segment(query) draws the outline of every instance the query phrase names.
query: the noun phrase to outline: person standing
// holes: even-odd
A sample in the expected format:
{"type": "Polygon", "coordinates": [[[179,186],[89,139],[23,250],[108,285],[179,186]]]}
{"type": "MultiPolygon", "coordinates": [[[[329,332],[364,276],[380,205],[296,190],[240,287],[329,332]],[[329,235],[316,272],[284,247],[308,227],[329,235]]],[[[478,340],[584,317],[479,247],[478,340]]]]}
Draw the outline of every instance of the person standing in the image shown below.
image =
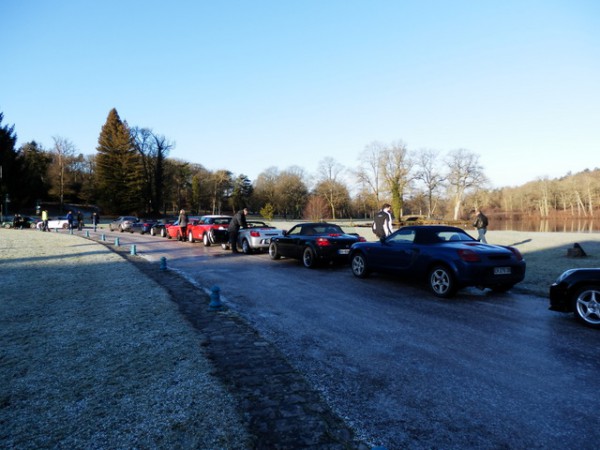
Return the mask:
{"type": "Polygon", "coordinates": [[[92,223],[94,232],[96,232],[97,228],[97,227],[99,224],[100,219],[99,215],[95,212],[93,212],[92,217],[92,223]]]}
{"type": "Polygon", "coordinates": [[[180,229],[179,240],[186,240],[187,238],[187,234],[188,216],[185,210],[181,208],[178,219],[178,224],[180,229]]]}
{"type": "Polygon", "coordinates": [[[379,239],[383,239],[388,236],[393,232],[392,224],[393,218],[391,212],[391,204],[385,203],[382,208],[375,216],[374,221],[372,227],[373,232],[379,239]]]}
{"type": "Polygon", "coordinates": [[[44,209],[42,212],[41,218],[42,222],[42,231],[49,231],[48,226],[48,211],[44,209]]]}
{"type": "Polygon", "coordinates": [[[68,211],[66,218],[68,223],[68,229],[71,230],[73,229],[73,224],[74,218],[72,212],[73,211],[68,211]]]}
{"type": "Polygon", "coordinates": [[[479,208],[478,208],[473,211],[475,214],[475,220],[472,225],[477,229],[478,235],[478,240],[483,243],[488,243],[485,236],[487,231],[488,223],[488,219],[479,208]]]}
{"type": "Polygon", "coordinates": [[[83,215],[80,210],[77,213],[77,227],[80,232],[84,226],[83,215]]]}
{"type": "Polygon", "coordinates": [[[246,216],[248,213],[248,208],[244,208],[235,214],[228,227],[229,237],[229,241],[232,253],[238,253],[237,246],[237,242],[240,228],[247,228],[246,216]]]}

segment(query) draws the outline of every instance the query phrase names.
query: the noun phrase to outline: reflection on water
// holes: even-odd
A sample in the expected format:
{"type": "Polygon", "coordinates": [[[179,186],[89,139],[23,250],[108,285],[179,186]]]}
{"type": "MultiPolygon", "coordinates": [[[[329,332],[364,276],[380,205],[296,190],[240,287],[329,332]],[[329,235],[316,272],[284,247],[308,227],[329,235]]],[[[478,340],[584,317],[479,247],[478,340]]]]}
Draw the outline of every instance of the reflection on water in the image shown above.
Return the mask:
{"type": "Polygon", "coordinates": [[[547,232],[571,232],[594,233],[600,232],[600,220],[588,219],[516,219],[504,217],[494,217],[490,219],[489,230],[522,231],[547,232]]]}

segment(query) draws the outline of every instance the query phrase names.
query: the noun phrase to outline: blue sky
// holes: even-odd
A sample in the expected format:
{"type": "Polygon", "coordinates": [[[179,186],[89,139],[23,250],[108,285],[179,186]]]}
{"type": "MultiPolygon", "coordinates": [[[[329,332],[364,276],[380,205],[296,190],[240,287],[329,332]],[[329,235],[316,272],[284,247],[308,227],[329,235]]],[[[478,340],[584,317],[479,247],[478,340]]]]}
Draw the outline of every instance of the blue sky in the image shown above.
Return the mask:
{"type": "Polygon", "coordinates": [[[317,1],[174,1],[134,0],[77,1],[4,0],[0,2],[2,57],[0,72],[0,111],[4,113],[4,124],[14,124],[20,145],[33,139],[49,149],[54,135],[69,139],[82,154],[94,154],[102,125],[113,106],[131,126],[149,127],[177,144],[169,156],[200,164],[211,170],[224,169],[253,178],[272,165],[283,170],[295,164],[313,175],[323,157],[331,157],[347,168],[356,168],[360,154],[369,143],[403,141],[410,150],[435,149],[444,153],[461,147],[477,154],[493,187],[518,185],[532,180],[600,167],[600,2],[594,0],[498,1],[473,0],[317,1]]]}

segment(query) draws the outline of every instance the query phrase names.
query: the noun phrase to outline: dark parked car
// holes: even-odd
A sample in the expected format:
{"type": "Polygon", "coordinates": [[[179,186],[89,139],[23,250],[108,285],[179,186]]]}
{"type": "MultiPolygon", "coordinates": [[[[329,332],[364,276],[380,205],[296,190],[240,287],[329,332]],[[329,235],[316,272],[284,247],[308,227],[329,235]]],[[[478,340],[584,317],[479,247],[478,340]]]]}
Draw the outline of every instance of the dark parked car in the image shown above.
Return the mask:
{"type": "Polygon", "coordinates": [[[526,267],[525,261],[519,251],[513,247],[492,245],[481,243],[461,229],[456,227],[436,225],[420,226],[405,226],[381,241],[358,243],[352,246],[350,257],[352,273],[358,277],[365,277],[371,272],[385,272],[399,275],[411,280],[426,280],[433,293],[440,297],[452,297],[458,289],[469,286],[488,288],[500,292],[505,292],[524,279],[526,267]]]}
{"type": "Polygon", "coordinates": [[[15,221],[15,216],[4,216],[4,219],[2,223],[2,228],[16,228],[20,229],[25,228],[35,228],[39,220],[32,218],[28,216],[24,216],[18,215],[15,221]]]}
{"type": "Polygon", "coordinates": [[[173,220],[167,221],[159,220],[155,222],[154,222],[150,228],[150,235],[153,236],[159,235],[162,237],[167,237],[167,234],[166,227],[171,225],[173,222],[173,220]]]}
{"type": "Polygon", "coordinates": [[[145,219],[141,219],[137,222],[133,222],[131,226],[128,231],[132,233],[139,233],[143,235],[143,234],[150,233],[152,228],[152,227],[156,222],[155,220],[145,219]]]}
{"type": "Polygon", "coordinates": [[[591,327],[600,328],[600,268],[581,268],[579,269],[571,269],[562,273],[550,287],[550,310],[568,313],[569,312],[574,312],[576,318],[581,322],[591,327]]]}
{"type": "Polygon", "coordinates": [[[364,239],[355,234],[346,234],[339,225],[330,223],[319,222],[315,223],[306,223],[298,224],[288,231],[284,231],[282,235],[272,237],[269,247],[269,256],[274,260],[285,257],[300,259],[305,267],[312,268],[323,262],[347,262],[351,246],[357,242],[364,241],[364,239]]]}
{"type": "Polygon", "coordinates": [[[134,216],[121,216],[109,223],[109,230],[112,231],[118,230],[119,232],[129,231],[133,224],[134,223],[138,222],[138,218],[134,216]]]}

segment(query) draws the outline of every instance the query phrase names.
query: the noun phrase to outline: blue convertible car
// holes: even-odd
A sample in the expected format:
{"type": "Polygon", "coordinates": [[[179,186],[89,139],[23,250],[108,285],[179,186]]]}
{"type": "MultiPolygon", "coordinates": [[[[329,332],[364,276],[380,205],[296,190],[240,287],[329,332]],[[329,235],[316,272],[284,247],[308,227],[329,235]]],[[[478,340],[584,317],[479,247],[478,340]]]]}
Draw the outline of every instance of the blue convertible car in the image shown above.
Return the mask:
{"type": "Polygon", "coordinates": [[[405,226],[380,241],[359,243],[353,245],[350,252],[351,268],[354,275],[358,277],[365,277],[371,272],[385,272],[399,275],[411,280],[420,279],[426,281],[432,291],[436,296],[445,298],[453,296],[458,289],[469,286],[488,288],[500,292],[505,292],[524,279],[526,266],[524,259],[516,248],[481,243],[461,229],[456,227],[436,225],[426,226],[405,226]]]}

